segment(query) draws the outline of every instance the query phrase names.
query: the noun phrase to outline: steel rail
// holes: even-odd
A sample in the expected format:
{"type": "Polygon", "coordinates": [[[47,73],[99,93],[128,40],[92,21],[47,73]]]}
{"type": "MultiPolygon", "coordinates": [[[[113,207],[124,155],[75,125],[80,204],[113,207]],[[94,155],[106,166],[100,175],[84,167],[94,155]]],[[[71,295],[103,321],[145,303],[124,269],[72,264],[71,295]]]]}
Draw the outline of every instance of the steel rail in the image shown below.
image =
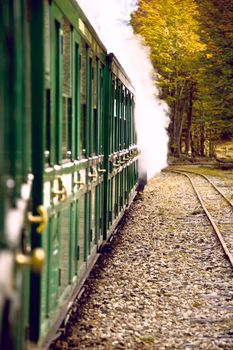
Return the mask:
{"type": "MultiPolygon", "coordinates": [[[[199,193],[198,190],[193,182],[193,181],[189,175],[184,171],[172,170],[168,170],[171,172],[177,173],[187,177],[192,185],[193,189],[194,189],[195,193],[199,200],[205,213],[209,220],[221,244],[224,251],[224,252],[228,258],[232,267],[233,267],[233,256],[229,250],[219,229],[205,205],[204,202],[199,193]]],[[[192,174],[197,175],[198,175],[205,178],[223,197],[228,203],[229,204],[233,207],[232,203],[227,199],[223,193],[219,190],[217,188],[207,176],[193,172],[191,172],[192,174]]]]}
{"type": "Polygon", "coordinates": [[[203,174],[201,174],[197,172],[189,170],[174,170],[176,169],[172,170],[172,169],[168,171],[175,172],[182,174],[188,173],[191,174],[198,175],[206,179],[216,190],[224,199],[226,201],[227,201],[230,206],[233,207],[233,205],[232,203],[224,194],[212,181],[209,177],[203,174]]]}

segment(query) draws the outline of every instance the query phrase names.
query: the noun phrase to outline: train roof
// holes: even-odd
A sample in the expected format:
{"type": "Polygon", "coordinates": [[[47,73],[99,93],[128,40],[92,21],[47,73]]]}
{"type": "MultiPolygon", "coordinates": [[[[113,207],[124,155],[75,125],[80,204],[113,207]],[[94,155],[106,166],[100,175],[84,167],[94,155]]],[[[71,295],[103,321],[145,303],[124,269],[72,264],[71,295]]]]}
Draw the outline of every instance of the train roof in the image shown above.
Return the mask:
{"type": "Polygon", "coordinates": [[[98,35],[96,31],[90,22],[82,9],[79,4],[76,0],[57,0],[55,1],[64,13],[68,13],[69,19],[74,27],[82,33],[86,40],[92,43],[93,39],[98,45],[101,49],[107,56],[108,53],[109,60],[112,65],[113,72],[124,84],[134,95],[135,91],[132,85],[132,82],[119,61],[115,55],[116,54],[110,53],[109,54],[107,49],[98,35]],[[77,17],[77,12],[78,14],[78,20],[77,17]]]}
{"type": "Polygon", "coordinates": [[[57,3],[59,7],[62,10],[67,14],[72,25],[83,34],[88,41],[91,41],[91,38],[93,38],[101,48],[101,49],[107,53],[107,49],[99,37],[97,33],[92,25],[86,16],[84,12],[76,0],[56,0],[55,3],[57,3]],[[78,13],[78,17],[77,19],[77,15],[78,13]]]}
{"type": "Polygon", "coordinates": [[[131,93],[135,94],[135,90],[132,84],[131,80],[127,74],[119,61],[116,56],[112,53],[111,53],[107,56],[109,56],[110,63],[112,63],[112,68],[113,72],[116,76],[120,78],[120,79],[124,84],[130,91],[131,93]]]}

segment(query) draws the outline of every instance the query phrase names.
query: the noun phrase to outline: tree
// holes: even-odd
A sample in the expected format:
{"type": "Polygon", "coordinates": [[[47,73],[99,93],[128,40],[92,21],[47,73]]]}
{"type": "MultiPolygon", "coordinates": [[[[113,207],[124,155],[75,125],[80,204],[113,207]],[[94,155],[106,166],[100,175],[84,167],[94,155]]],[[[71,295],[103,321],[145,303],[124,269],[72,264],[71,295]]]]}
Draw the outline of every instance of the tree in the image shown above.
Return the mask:
{"type": "Polygon", "coordinates": [[[212,154],[214,143],[221,138],[228,138],[233,136],[233,115],[232,111],[233,95],[232,71],[233,61],[233,5],[231,0],[139,0],[138,8],[132,15],[131,23],[135,32],[143,36],[151,49],[151,58],[154,66],[158,73],[157,82],[161,88],[161,97],[167,100],[171,111],[171,123],[169,128],[171,153],[177,156],[181,155],[181,148],[187,155],[191,150],[193,154],[212,154]]]}
{"type": "Polygon", "coordinates": [[[144,37],[146,42],[151,48],[151,58],[154,66],[158,72],[160,77],[158,82],[162,90],[161,96],[166,99],[171,109],[170,142],[171,151],[175,156],[179,156],[181,152],[181,146],[182,134],[185,116],[189,119],[186,142],[188,148],[192,118],[192,111],[196,73],[199,68],[199,57],[205,49],[205,45],[200,39],[198,32],[199,24],[196,18],[199,14],[195,1],[191,0],[186,0],[182,1],[176,0],[153,0],[149,1],[141,0],[137,11],[133,13],[131,22],[136,33],[140,34],[144,37]]]}

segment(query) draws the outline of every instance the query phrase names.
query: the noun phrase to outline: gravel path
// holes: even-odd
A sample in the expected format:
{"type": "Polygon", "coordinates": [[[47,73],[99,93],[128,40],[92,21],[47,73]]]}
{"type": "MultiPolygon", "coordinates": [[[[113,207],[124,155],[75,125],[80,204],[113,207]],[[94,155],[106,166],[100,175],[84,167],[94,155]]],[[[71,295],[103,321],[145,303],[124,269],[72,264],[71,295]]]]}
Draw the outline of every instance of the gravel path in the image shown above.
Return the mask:
{"type": "Polygon", "coordinates": [[[145,191],[143,200],[138,199],[132,205],[118,235],[114,238],[112,246],[107,245],[104,253],[87,282],[87,291],[80,303],[78,313],[73,319],[74,323],[67,332],[67,338],[58,340],[53,349],[93,350],[98,349],[158,350],[193,349],[198,350],[233,349],[233,290],[232,271],[228,262],[224,257],[218,242],[194,194],[188,181],[185,177],[173,174],[163,173],[151,180],[145,191]]]}

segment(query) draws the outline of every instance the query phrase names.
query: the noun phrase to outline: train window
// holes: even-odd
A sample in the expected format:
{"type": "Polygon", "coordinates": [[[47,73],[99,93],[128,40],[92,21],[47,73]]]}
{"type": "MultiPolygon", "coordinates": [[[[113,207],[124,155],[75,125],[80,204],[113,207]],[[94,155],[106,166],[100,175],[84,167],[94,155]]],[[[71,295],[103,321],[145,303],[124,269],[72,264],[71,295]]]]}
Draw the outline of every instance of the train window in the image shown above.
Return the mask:
{"type": "Polygon", "coordinates": [[[97,108],[94,108],[93,111],[93,132],[94,132],[93,136],[94,140],[93,143],[93,153],[95,156],[98,152],[98,117],[97,108]]]}
{"type": "Polygon", "coordinates": [[[126,147],[127,133],[127,125],[126,120],[127,114],[126,116],[127,110],[127,93],[125,89],[124,91],[124,105],[123,122],[124,137],[123,142],[123,149],[127,148],[126,147]]]}
{"type": "Polygon", "coordinates": [[[112,85],[113,103],[113,108],[112,115],[113,113],[112,136],[112,151],[113,153],[116,149],[117,139],[116,141],[117,135],[117,81],[115,77],[113,77],[112,80],[112,85]]]}
{"type": "Polygon", "coordinates": [[[131,112],[132,124],[132,128],[133,140],[132,138],[133,144],[136,144],[136,138],[135,127],[134,112],[134,99],[132,95],[131,104],[131,112]]]}
{"type": "Polygon", "coordinates": [[[69,159],[71,156],[71,128],[72,108],[72,99],[69,97],[63,95],[62,104],[62,117],[63,115],[62,122],[62,153],[63,159],[69,159]]]}
{"type": "Polygon", "coordinates": [[[71,31],[70,24],[67,19],[64,18],[62,26],[63,38],[62,42],[63,64],[62,66],[63,70],[62,72],[63,76],[62,93],[63,91],[62,102],[62,157],[63,161],[71,158],[71,110],[72,101],[71,96],[71,31]]]}
{"type": "Polygon", "coordinates": [[[56,154],[55,155],[55,159],[58,164],[60,160],[61,159],[60,144],[60,126],[61,108],[61,104],[60,100],[61,94],[61,70],[60,72],[61,66],[61,57],[62,49],[61,51],[62,45],[61,43],[62,39],[62,33],[61,29],[60,22],[59,22],[55,20],[55,33],[56,37],[55,44],[55,55],[54,59],[55,71],[55,80],[54,84],[55,96],[55,123],[56,127],[55,138],[56,142],[55,149],[56,154]]]}
{"type": "Polygon", "coordinates": [[[109,151],[111,154],[114,150],[114,135],[115,137],[114,130],[114,106],[115,94],[115,90],[114,92],[115,86],[114,78],[112,75],[112,79],[111,86],[112,84],[111,91],[111,97],[110,102],[111,100],[110,111],[109,128],[109,151]]]}
{"type": "Polygon", "coordinates": [[[93,93],[93,61],[92,57],[89,56],[88,76],[88,125],[89,132],[88,137],[88,143],[87,152],[88,156],[91,156],[93,151],[93,135],[95,131],[93,129],[93,113],[92,109],[93,93]]]}
{"type": "Polygon", "coordinates": [[[114,117],[117,117],[117,95],[116,97],[117,93],[116,89],[116,85],[115,82],[113,87],[114,97],[114,117]]]}
{"type": "Polygon", "coordinates": [[[124,144],[124,148],[126,148],[128,144],[127,139],[128,141],[128,109],[127,111],[128,105],[127,106],[128,100],[128,92],[129,91],[125,90],[125,108],[124,123],[125,137],[124,144]]]}
{"type": "Polygon", "coordinates": [[[124,133],[123,148],[124,150],[126,148],[127,140],[127,126],[126,119],[124,119],[124,127],[123,125],[124,133]]]}
{"type": "Polygon", "coordinates": [[[51,91],[50,89],[46,89],[46,135],[45,154],[45,164],[48,166],[50,163],[50,158],[51,140],[51,134],[50,136],[51,128],[51,91]]]}
{"type": "Polygon", "coordinates": [[[132,98],[133,98],[131,94],[130,99],[130,113],[131,127],[131,144],[135,143],[134,142],[133,127],[133,120],[132,105],[132,98]]]}
{"type": "Polygon", "coordinates": [[[118,118],[116,117],[114,117],[114,139],[115,143],[114,147],[114,151],[117,151],[117,146],[118,142],[117,138],[118,132],[118,118]]]}
{"type": "Polygon", "coordinates": [[[99,127],[100,133],[99,137],[100,143],[100,147],[99,151],[102,155],[103,151],[103,137],[104,137],[103,133],[103,129],[104,111],[104,96],[103,92],[104,82],[104,67],[102,64],[99,70],[99,85],[100,83],[99,92],[99,117],[99,127]]]}
{"type": "Polygon", "coordinates": [[[95,156],[98,152],[98,146],[99,132],[98,113],[97,105],[98,103],[98,86],[97,82],[98,76],[98,62],[99,61],[95,60],[93,66],[93,70],[92,89],[92,100],[93,120],[93,153],[95,156]]]}
{"type": "Polygon", "coordinates": [[[62,157],[63,159],[66,158],[67,146],[67,97],[63,95],[62,100],[62,157]]]}
{"type": "Polygon", "coordinates": [[[129,139],[129,146],[130,146],[132,142],[131,141],[131,115],[130,111],[131,105],[131,95],[129,91],[128,98],[128,131],[129,137],[128,135],[129,139]]]}
{"type": "Polygon", "coordinates": [[[121,97],[121,114],[122,120],[124,117],[124,101],[125,103],[124,98],[124,87],[122,84],[121,97]]]}
{"type": "Polygon", "coordinates": [[[127,90],[126,99],[126,135],[127,133],[126,142],[126,148],[128,148],[130,144],[130,138],[129,133],[130,127],[128,126],[130,126],[129,122],[130,124],[129,108],[129,93],[127,90]]]}
{"type": "Polygon", "coordinates": [[[45,139],[46,137],[45,144],[45,166],[49,166],[50,164],[51,140],[51,96],[50,81],[49,77],[50,73],[50,44],[49,11],[49,7],[47,6],[45,7],[44,16],[45,27],[44,36],[44,46],[45,44],[44,52],[45,72],[46,70],[45,79],[45,87],[46,85],[45,94],[45,139]]]}
{"type": "Polygon", "coordinates": [[[122,90],[122,123],[121,121],[122,129],[122,136],[121,143],[122,149],[124,149],[125,143],[126,132],[125,127],[125,101],[126,103],[125,98],[125,88],[123,85],[122,90]]]}
{"type": "Polygon", "coordinates": [[[116,99],[117,103],[116,112],[117,117],[119,117],[120,113],[120,86],[117,80],[116,93],[116,99]]]}
{"type": "Polygon", "coordinates": [[[80,155],[79,148],[79,125],[80,119],[79,121],[80,113],[80,108],[79,110],[80,102],[80,71],[81,67],[80,56],[79,44],[75,41],[74,46],[74,55],[73,66],[74,78],[73,95],[74,103],[73,101],[74,115],[74,119],[72,124],[74,129],[73,131],[74,137],[74,141],[73,139],[74,145],[73,144],[74,155],[74,159],[79,158],[79,153],[80,155]]]}
{"type": "Polygon", "coordinates": [[[67,145],[68,152],[67,155],[69,159],[71,157],[72,141],[72,99],[70,96],[68,99],[68,106],[67,104],[68,112],[67,110],[68,117],[67,132],[68,136],[67,145]]]}
{"type": "Polygon", "coordinates": [[[127,102],[127,117],[128,133],[128,146],[132,145],[131,144],[131,123],[130,108],[130,93],[128,93],[127,102]]]}
{"type": "Polygon", "coordinates": [[[122,148],[122,134],[123,130],[122,125],[122,120],[123,102],[122,95],[123,93],[122,88],[122,84],[120,84],[119,97],[119,137],[118,141],[119,145],[118,148],[119,146],[118,150],[121,150],[122,148]]]}
{"type": "Polygon", "coordinates": [[[118,151],[119,149],[119,136],[120,132],[119,128],[120,106],[120,85],[118,80],[116,80],[116,90],[115,88],[116,96],[116,117],[114,119],[115,123],[114,127],[115,133],[115,151],[118,151]]]}
{"type": "Polygon", "coordinates": [[[85,158],[86,156],[86,129],[87,109],[87,66],[88,48],[85,43],[82,43],[81,52],[81,86],[80,90],[81,96],[81,108],[80,129],[80,158],[85,158]]]}

